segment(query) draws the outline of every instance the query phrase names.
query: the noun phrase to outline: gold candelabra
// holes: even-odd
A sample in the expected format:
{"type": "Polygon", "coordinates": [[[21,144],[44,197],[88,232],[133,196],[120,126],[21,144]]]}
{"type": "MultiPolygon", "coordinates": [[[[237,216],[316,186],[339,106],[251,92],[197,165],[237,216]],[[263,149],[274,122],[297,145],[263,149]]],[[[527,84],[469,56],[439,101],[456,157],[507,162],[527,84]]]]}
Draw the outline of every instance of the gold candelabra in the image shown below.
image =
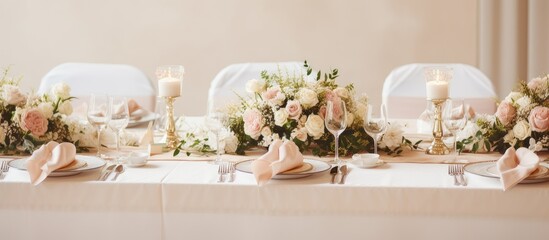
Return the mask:
{"type": "Polygon", "coordinates": [[[164,99],[166,103],[166,129],[164,138],[166,141],[166,147],[170,149],[175,149],[178,145],[180,140],[176,130],[175,124],[174,113],[174,107],[173,105],[176,98],[177,97],[169,96],[165,96],[164,99]]]}
{"type": "Polygon", "coordinates": [[[449,154],[449,149],[444,143],[442,139],[443,135],[442,118],[442,109],[446,99],[430,99],[433,103],[435,108],[434,111],[434,119],[433,134],[434,140],[431,144],[426,151],[427,154],[436,155],[445,155],[449,154]]]}

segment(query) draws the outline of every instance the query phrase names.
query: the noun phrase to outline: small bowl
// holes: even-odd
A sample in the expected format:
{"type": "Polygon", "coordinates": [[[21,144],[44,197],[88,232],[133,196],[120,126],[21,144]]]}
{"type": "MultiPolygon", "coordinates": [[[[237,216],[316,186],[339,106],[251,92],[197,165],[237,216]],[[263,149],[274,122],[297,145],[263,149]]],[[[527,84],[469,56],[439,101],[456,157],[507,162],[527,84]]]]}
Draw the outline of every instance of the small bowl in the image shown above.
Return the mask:
{"type": "Polygon", "coordinates": [[[146,165],[149,155],[148,153],[136,152],[132,152],[127,158],[126,160],[127,166],[132,167],[140,167],[146,165]]]}
{"type": "Polygon", "coordinates": [[[375,165],[378,163],[379,159],[379,154],[366,153],[364,154],[355,154],[352,156],[353,162],[357,162],[361,163],[362,166],[370,166],[375,165]]]}

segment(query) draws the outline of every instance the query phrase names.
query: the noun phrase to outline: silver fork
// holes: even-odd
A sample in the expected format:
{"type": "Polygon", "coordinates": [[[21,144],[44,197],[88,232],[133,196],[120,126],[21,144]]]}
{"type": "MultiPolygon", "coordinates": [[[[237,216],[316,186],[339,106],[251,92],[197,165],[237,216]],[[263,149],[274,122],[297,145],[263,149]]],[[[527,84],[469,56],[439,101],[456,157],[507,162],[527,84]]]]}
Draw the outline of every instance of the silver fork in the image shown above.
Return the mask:
{"type": "Polygon", "coordinates": [[[229,169],[229,180],[227,181],[232,182],[233,182],[235,178],[235,163],[233,162],[229,162],[228,171],[229,169]]]}
{"type": "Polygon", "coordinates": [[[218,170],[218,173],[219,177],[218,182],[224,182],[224,178],[225,174],[229,173],[228,172],[228,165],[225,163],[220,163],[218,170]]]}
{"type": "Polygon", "coordinates": [[[456,166],[458,165],[454,164],[449,164],[448,167],[448,173],[449,175],[454,177],[454,185],[459,186],[460,184],[458,180],[457,175],[458,175],[456,170],[457,170],[456,166]]]}
{"type": "Polygon", "coordinates": [[[6,172],[8,172],[9,168],[7,161],[1,161],[0,170],[0,176],[1,176],[6,172]]]}
{"type": "Polygon", "coordinates": [[[461,181],[461,185],[463,186],[467,186],[467,182],[464,177],[464,165],[462,164],[461,163],[458,167],[458,173],[461,181]]]}

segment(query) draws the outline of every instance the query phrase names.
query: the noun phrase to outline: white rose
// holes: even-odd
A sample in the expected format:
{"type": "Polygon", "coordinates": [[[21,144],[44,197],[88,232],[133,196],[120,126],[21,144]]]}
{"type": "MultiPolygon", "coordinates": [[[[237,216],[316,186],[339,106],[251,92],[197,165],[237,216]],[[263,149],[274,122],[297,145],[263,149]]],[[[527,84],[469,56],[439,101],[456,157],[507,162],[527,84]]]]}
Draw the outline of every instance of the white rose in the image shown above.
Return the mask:
{"type": "Polygon", "coordinates": [[[61,103],[60,103],[58,107],[58,109],[59,113],[67,115],[71,115],[73,111],[73,109],[72,105],[70,101],[65,101],[61,103]]]}
{"type": "Polygon", "coordinates": [[[282,126],[286,123],[288,118],[288,114],[286,110],[282,108],[282,109],[277,110],[274,114],[275,125],[278,126],[282,126]]]}
{"type": "Polygon", "coordinates": [[[26,100],[26,96],[22,93],[20,91],[18,87],[13,85],[8,84],[4,84],[2,88],[2,97],[8,104],[13,105],[18,105],[25,102],[26,100]]]}
{"type": "Polygon", "coordinates": [[[515,145],[517,141],[515,137],[514,138],[514,134],[513,131],[509,131],[503,138],[503,139],[505,143],[509,143],[512,147],[513,146],[515,145]]]}
{"type": "Polygon", "coordinates": [[[363,121],[365,115],[367,111],[367,106],[365,104],[358,102],[356,105],[356,112],[355,110],[356,115],[355,116],[359,121],[363,121]]]}
{"type": "Polygon", "coordinates": [[[512,103],[514,102],[523,96],[522,93],[518,92],[512,92],[503,100],[510,103],[512,103]]]}
{"type": "Polygon", "coordinates": [[[528,122],[524,120],[521,120],[516,123],[512,130],[515,137],[520,140],[524,140],[525,139],[531,135],[531,132],[530,127],[528,122]]]}
{"type": "Polygon", "coordinates": [[[51,103],[41,102],[37,107],[38,110],[48,119],[52,117],[53,116],[53,112],[54,108],[51,103]]]}
{"type": "Polygon", "coordinates": [[[246,91],[250,93],[259,93],[264,90],[265,86],[265,82],[261,80],[254,79],[250,79],[246,84],[246,91]]]}
{"type": "Polygon", "coordinates": [[[345,88],[339,87],[334,90],[334,91],[339,97],[344,99],[348,99],[350,94],[349,95],[349,91],[345,88]]]}
{"type": "Polygon", "coordinates": [[[298,101],[300,102],[304,109],[308,109],[314,106],[319,103],[318,97],[316,92],[310,89],[306,88],[303,88],[298,91],[297,96],[298,101]]]}
{"type": "Polygon", "coordinates": [[[541,141],[537,141],[533,138],[530,138],[529,143],[529,150],[535,152],[543,150],[543,145],[541,141]]]}
{"type": "Polygon", "coordinates": [[[273,135],[272,134],[272,132],[270,128],[266,126],[264,127],[263,127],[261,131],[261,135],[265,137],[273,135]]]}
{"type": "Polygon", "coordinates": [[[528,96],[524,96],[516,100],[516,103],[519,107],[521,109],[529,107],[532,102],[532,101],[528,96]]]}
{"type": "Polygon", "coordinates": [[[307,130],[305,128],[301,128],[297,129],[298,128],[294,129],[293,129],[291,133],[291,138],[293,139],[295,138],[303,142],[305,142],[307,139],[307,130]]]}
{"type": "Polygon", "coordinates": [[[385,133],[382,137],[382,143],[386,146],[392,149],[398,147],[402,143],[402,139],[404,131],[403,131],[401,126],[400,125],[395,123],[396,124],[389,124],[385,133]]]}
{"type": "Polygon", "coordinates": [[[51,94],[56,97],[60,99],[66,99],[70,97],[70,93],[71,89],[70,86],[63,82],[60,82],[56,84],[51,88],[51,94]]]}
{"type": "Polygon", "coordinates": [[[322,118],[319,115],[311,114],[308,118],[305,124],[305,128],[307,129],[309,135],[313,137],[315,139],[319,139],[324,133],[324,122],[322,118]]]}
{"type": "Polygon", "coordinates": [[[351,126],[353,123],[355,119],[355,115],[352,113],[347,112],[347,126],[351,126]]]}
{"type": "Polygon", "coordinates": [[[237,137],[232,134],[229,134],[224,140],[225,144],[225,148],[224,149],[226,153],[235,153],[237,149],[238,145],[238,141],[237,137]]]}

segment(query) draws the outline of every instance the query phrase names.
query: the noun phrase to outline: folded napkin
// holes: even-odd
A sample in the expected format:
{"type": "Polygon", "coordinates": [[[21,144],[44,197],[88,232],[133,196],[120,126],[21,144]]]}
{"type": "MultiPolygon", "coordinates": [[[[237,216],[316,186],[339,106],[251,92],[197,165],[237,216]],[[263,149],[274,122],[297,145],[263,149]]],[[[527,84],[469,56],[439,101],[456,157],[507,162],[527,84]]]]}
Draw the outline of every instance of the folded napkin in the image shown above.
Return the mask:
{"type": "Polygon", "coordinates": [[[59,143],[52,141],[48,143],[41,146],[38,150],[34,151],[31,157],[27,161],[27,170],[30,176],[31,183],[34,185],[40,184],[49,174],[55,170],[62,168],[72,163],[75,159],[76,151],[76,147],[71,143],[59,143]]]}
{"type": "Polygon", "coordinates": [[[526,148],[522,147],[516,150],[511,146],[500,159],[496,162],[497,168],[500,173],[500,180],[502,183],[503,189],[504,191],[514,186],[521,181],[529,176],[533,172],[538,168],[539,164],[539,157],[532,151],[526,148]]]}
{"type": "Polygon", "coordinates": [[[263,185],[267,182],[274,176],[279,173],[301,166],[303,163],[303,156],[294,142],[285,140],[284,142],[280,140],[275,140],[270,146],[268,152],[252,162],[251,167],[255,178],[259,186],[263,185]]]}
{"type": "Polygon", "coordinates": [[[152,121],[150,122],[149,123],[147,129],[145,133],[141,138],[139,144],[139,146],[147,146],[150,144],[154,144],[153,124],[153,122],[152,121]]]}

